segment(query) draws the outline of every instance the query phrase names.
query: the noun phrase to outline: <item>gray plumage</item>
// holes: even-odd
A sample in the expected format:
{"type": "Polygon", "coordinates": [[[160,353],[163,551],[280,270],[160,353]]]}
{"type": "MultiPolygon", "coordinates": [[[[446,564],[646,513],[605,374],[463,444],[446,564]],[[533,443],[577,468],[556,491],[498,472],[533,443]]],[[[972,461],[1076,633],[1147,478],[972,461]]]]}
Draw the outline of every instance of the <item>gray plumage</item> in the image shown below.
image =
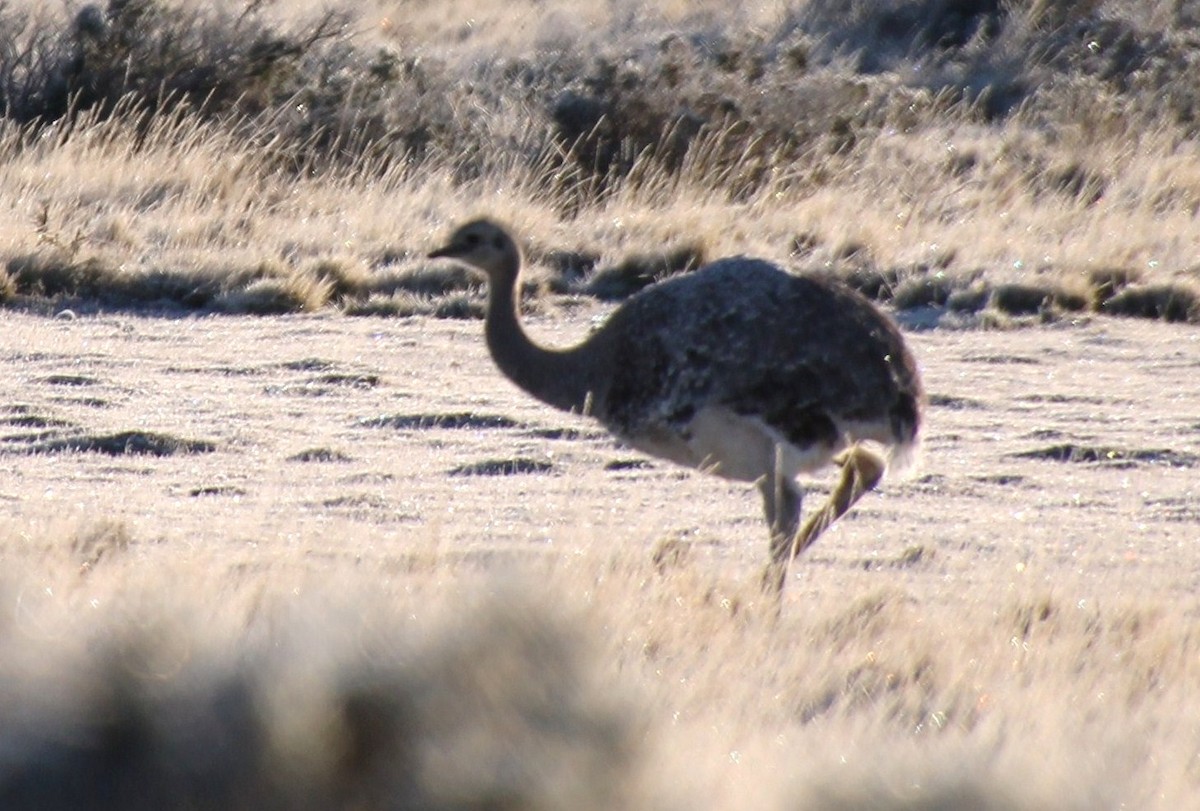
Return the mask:
{"type": "Polygon", "coordinates": [[[628,444],[653,455],[729,478],[758,483],[771,533],[771,564],[764,578],[773,589],[782,588],[788,562],[879,481],[887,464],[862,444],[869,441],[887,448],[889,459],[906,464],[917,450],[924,395],[917,366],[897,327],[865,298],[829,279],[792,275],[765,261],[742,257],[725,259],[645,289],[617,308],[601,328],[577,346],[563,350],[544,349],[531,342],[520,325],[514,291],[522,260],[518,246],[502,225],[484,218],[458,228],[447,245],[430,255],[457,258],[485,272],[490,282],[485,331],[489,348],[500,369],[527,392],[556,407],[592,415],[628,444]],[[793,478],[834,461],[844,472],[828,502],[802,528],[799,522],[802,493],[793,478]]]}
{"type": "Polygon", "coordinates": [[[793,276],[762,260],[739,257],[718,261],[688,276],[678,277],[643,291],[618,310],[603,328],[618,333],[618,357],[605,395],[593,413],[614,432],[631,438],[662,424],[683,434],[697,411],[711,405],[726,406],[739,415],[757,416],[795,445],[837,444],[846,424],[882,421],[896,444],[913,442],[919,425],[920,382],[915,364],[896,328],[864,299],[847,289],[820,278],[793,276]]]}

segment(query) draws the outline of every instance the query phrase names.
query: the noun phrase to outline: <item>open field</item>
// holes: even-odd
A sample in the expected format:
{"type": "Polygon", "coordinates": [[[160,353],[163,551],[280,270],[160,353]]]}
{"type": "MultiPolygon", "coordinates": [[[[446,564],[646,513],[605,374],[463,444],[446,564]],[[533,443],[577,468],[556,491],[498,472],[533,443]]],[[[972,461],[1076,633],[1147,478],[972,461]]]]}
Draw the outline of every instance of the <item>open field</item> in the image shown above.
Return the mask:
{"type": "MultiPolygon", "coordinates": [[[[307,628],[314,648],[377,621],[402,638],[449,611],[469,628],[508,603],[532,586],[535,629],[550,604],[586,651],[584,676],[629,699],[635,764],[611,767],[639,801],[707,807],[786,806],[816,791],[818,808],[896,794],[897,807],[935,807],[940,792],[981,791],[999,808],[1182,807],[1197,789],[1197,715],[1189,693],[1200,668],[1196,470],[1200,465],[1200,335],[1192,328],[1110,319],[1000,332],[932,330],[912,334],[933,400],[921,472],[869,497],[796,565],[779,621],[755,592],[766,544],[756,494],[744,488],[639,458],[582,421],[534,405],[494,372],[474,323],[328,316],[157,318],[106,316],[64,320],[8,313],[0,330],[5,392],[0,487],[10,519],[4,541],[11,644],[37,651],[171,619],[172,634],[205,640],[215,661],[307,628]],[[661,575],[650,560],[664,539],[683,540],[690,554],[661,575]]],[[[547,341],[566,342],[587,326],[584,312],[534,321],[532,328],[547,341]]],[[[598,808],[610,801],[575,785],[598,808]]]]}
{"type": "MultiPolygon", "coordinates": [[[[0,808],[220,808],[1179,809],[1200,797],[1200,328],[1199,12],[1190,1],[815,0],[750,4],[535,1],[210,3],[115,0],[92,6],[0,0],[0,483],[0,808]],[[480,280],[425,255],[458,219],[485,213],[508,219],[522,235],[528,264],[523,293],[531,333],[551,345],[577,341],[625,295],[724,254],[749,253],[840,278],[882,304],[906,327],[931,395],[924,458],[917,472],[868,496],[793,568],[780,614],[756,590],[767,537],[755,491],[639,457],[586,421],[540,407],[498,375],[482,346],[480,280]]],[[[813,481],[809,507],[831,483],[813,481]]]]}

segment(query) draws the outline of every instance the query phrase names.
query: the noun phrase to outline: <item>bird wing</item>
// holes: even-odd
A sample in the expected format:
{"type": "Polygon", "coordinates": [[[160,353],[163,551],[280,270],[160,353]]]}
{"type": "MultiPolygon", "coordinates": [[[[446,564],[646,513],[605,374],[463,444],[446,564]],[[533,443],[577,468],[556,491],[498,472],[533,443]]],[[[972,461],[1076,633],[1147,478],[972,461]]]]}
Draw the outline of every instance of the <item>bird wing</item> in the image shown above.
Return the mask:
{"type": "Polygon", "coordinates": [[[837,439],[839,422],[881,418],[881,402],[891,402],[905,386],[902,360],[908,357],[897,330],[867,302],[849,291],[819,279],[792,276],[765,262],[737,258],[723,261],[649,289],[629,300],[605,326],[615,334],[613,372],[600,418],[613,430],[624,437],[666,429],[682,433],[697,411],[709,405],[725,406],[740,414],[758,417],[800,447],[837,439]]]}

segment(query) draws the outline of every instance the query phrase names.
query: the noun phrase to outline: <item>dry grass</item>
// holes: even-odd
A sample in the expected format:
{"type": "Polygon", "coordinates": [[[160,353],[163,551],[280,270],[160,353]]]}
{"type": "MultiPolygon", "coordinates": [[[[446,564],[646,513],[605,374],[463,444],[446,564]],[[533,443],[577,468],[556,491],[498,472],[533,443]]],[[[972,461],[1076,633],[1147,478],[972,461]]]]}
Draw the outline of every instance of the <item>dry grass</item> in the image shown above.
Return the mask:
{"type": "Polygon", "coordinates": [[[754,4],[456,0],[448,3],[281,3],[107,2],[91,9],[0,1],[0,329],[6,398],[0,405],[0,554],[0,806],[11,808],[242,808],[1116,809],[1189,807],[1200,793],[1196,582],[1197,353],[1200,178],[1195,12],[1185,3],[804,0],[754,4]],[[481,352],[477,326],[444,321],[482,316],[478,279],[424,256],[452,221],[486,212],[519,229],[530,264],[523,292],[535,334],[559,345],[580,336],[610,300],[708,259],[744,252],[839,277],[919,325],[1003,327],[994,331],[935,329],[913,335],[933,396],[925,473],[873,496],[799,567],[780,616],[752,588],[764,544],[757,508],[744,492],[642,460],[506,389],[481,352]]]}
{"type": "MultiPolygon", "coordinates": [[[[1015,286],[1046,287],[1054,308],[1097,310],[1112,292],[1089,280],[1107,268],[1127,268],[1148,284],[1171,284],[1194,269],[1200,161],[1191,129],[1194,89],[1182,82],[1195,20],[1174,4],[1079,3],[1049,13],[1044,4],[983,4],[970,13],[938,0],[869,4],[821,0],[748,12],[670,3],[618,5],[585,24],[572,7],[463,5],[463,27],[439,28],[447,18],[383,3],[347,11],[347,27],[300,0],[242,11],[140,0],[110,13],[105,58],[147,70],[145,77],[71,62],[91,83],[70,114],[33,111],[47,93],[11,86],[22,77],[41,87],[70,60],[79,24],[16,3],[3,8],[15,34],[6,64],[10,113],[0,120],[0,194],[13,215],[0,228],[0,256],[16,281],[3,294],[18,305],[145,307],[274,312],[338,306],[358,312],[472,314],[475,307],[425,305],[397,293],[432,296],[430,271],[419,259],[446,223],[477,212],[501,213],[520,226],[542,279],[533,293],[621,295],[610,290],[616,269],[645,266],[646,278],[659,277],[673,245],[704,257],[750,252],[846,276],[907,279],[922,268],[944,274],[937,284],[904,288],[898,302],[947,307],[950,295],[982,278],[998,313],[1018,316],[1036,309],[1015,286]],[[137,20],[158,44],[155,59],[131,60],[121,27],[137,20]],[[262,282],[245,268],[285,268],[278,281],[262,282]]],[[[1158,318],[1154,306],[1117,307],[1158,318]]],[[[866,288],[891,299],[896,284],[866,288]]]]}
{"type": "MultiPolygon", "coordinates": [[[[239,584],[222,589],[230,605],[216,612],[196,600],[198,592],[168,597],[152,587],[137,595],[103,594],[121,564],[93,558],[78,576],[88,584],[63,596],[70,602],[89,592],[130,621],[75,625],[69,643],[50,646],[29,639],[24,632],[48,622],[45,600],[4,630],[8,651],[0,709],[4,716],[5,769],[0,794],[7,808],[151,809],[167,806],[203,809],[296,808],[621,808],[631,791],[638,730],[621,698],[600,688],[595,658],[571,623],[551,620],[546,609],[503,597],[484,601],[464,595],[464,617],[439,623],[404,621],[391,598],[289,601],[276,594],[249,596],[239,584]],[[144,610],[166,600],[169,608],[144,610]]],[[[157,572],[155,581],[184,583],[203,569],[157,572]]]]}
{"type": "MultiPolygon", "coordinates": [[[[798,564],[780,617],[756,590],[766,543],[754,495],[745,488],[640,459],[582,420],[548,411],[498,379],[474,325],[420,318],[388,324],[333,316],[49,319],[0,313],[5,399],[0,424],[0,494],[11,516],[0,538],[3,559],[0,683],[1,793],[7,807],[129,807],[132,782],[151,805],[169,791],[195,796],[195,807],[445,807],[497,803],[520,808],[625,807],[883,809],[1185,808],[1197,791],[1192,687],[1200,662],[1195,609],[1195,471],[1200,464],[1194,327],[1116,318],[1001,332],[934,330],[912,336],[933,396],[923,469],[912,481],[887,484],[798,564]],[[13,452],[58,438],[75,442],[36,453],[13,452]]],[[[587,330],[592,311],[535,319],[529,327],[556,344],[587,330]]]]}
{"type": "Polygon", "coordinates": [[[863,575],[850,580],[854,596],[809,594],[780,620],[748,587],[687,564],[664,577],[638,555],[588,555],[538,564],[528,575],[485,578],[434,552],[385,578],[328,563],[318,572],[287,552],[249,570],[205,553],[184,563],[170,550],[153,550],[126,527],[87,527],[26,538],[10,596],[18,610],[4,630],[7,652],[0,703],[7,764],[0,792],[8,808],[150,808],[182,795],[196,808],[487,807],[539,808],[700,807],[706,808],[1067,809],[1177,807],[1193,794],[1190,686],[1200,675],[1195,617],[1154,598],[1108,598],[1106,588],[1077,575],[1031,570],[988,589],[934,599],[922,588],[863,575]],[[98,555],[96,538],[117,539],[98,555]]]}

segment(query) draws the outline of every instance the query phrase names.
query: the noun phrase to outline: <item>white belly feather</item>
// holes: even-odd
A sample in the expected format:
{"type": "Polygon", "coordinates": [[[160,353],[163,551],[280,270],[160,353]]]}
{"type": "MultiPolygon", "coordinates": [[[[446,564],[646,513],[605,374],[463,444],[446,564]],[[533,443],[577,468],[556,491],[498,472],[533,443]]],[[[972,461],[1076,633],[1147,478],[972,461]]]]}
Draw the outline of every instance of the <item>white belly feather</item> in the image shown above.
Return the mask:
{"type": "Polygon", "coordinates": [[[752,482],[776,472],[787,478],[793,478],[800,473],[815,471],[829,463],[845,446],[844,441],[834,445],[815,445],[800,449],[755,416],[738,414],[724,407],[709,407],[700,410],[681,433],[666,427],[634,437],[622,437],[635,449],[685,466],[703,470],[728,479],[752,482]]]}

